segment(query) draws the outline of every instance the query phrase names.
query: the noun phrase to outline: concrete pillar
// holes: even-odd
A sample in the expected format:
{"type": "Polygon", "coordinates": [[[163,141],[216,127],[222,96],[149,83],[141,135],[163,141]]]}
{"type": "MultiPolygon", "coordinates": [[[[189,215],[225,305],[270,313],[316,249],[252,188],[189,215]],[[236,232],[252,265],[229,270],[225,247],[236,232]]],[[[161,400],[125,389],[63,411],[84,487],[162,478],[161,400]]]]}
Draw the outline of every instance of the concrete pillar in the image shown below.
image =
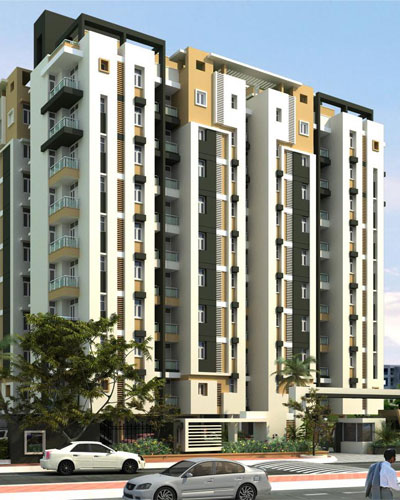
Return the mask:
{"type": "Polygon", "coordinates": [[[231,442],[237,442],[238,438],[238,423],[229,423],[227,424],[228,432],[228,441],[231,442]]]}
{"type": "Polygon", "coordinates": [[[268,427],[266,422],[261,422],[256,423],[256,422],[252,425],[254,425],[254,438],[255,440],[264,441],[267,439],[268,433],[268,427]]]}

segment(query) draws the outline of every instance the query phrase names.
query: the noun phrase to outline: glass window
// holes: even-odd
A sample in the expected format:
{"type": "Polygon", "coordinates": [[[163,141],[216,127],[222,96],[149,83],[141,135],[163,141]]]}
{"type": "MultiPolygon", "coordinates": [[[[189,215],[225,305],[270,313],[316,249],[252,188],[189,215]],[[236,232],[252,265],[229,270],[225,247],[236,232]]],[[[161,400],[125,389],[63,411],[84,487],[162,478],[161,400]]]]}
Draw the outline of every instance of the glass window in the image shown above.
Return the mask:
{"type": "Polygon", "coordinates": [[[199,136],[199,141],[206,141],[206,130],[202,128],[199,128],[199,132],[198,130],[199,136]]]}
{"type": "Polygon", "coordinates": [[[198,241],[199,251],[202,251],[206,250],[206,233],[202,232],[199,232],[198,235],[198,241]]]}
{"type": "Polygon", "coordinates": [[[105,112],[106,114],[106,97],[104,96],[100,96],[100,112],[104,114],[105,112]]]}
{"type": "Polygon", "coordinates": [[[237,391],[237,379],[230,378],[229,381],[229,392],[234,393],[238,392],[237,391]]]}
{"type": "Polygon", "coordinates": [[[183,460],[185,461],[181,461],[162,472],[163,475],[166,475],[174,477],[178,477],[185,473],[188,469],[194,465],[194,462],[189,462],[191,461],[183,460]]]}
{"type": "Polygon", "coordinates": [[[100,312],[103,318],[103,313],[105,316],[106,308],[106,296],[105,294],[101,294],[100,297],[100,312]]]}
{"type": "Polygon", "coordinates": [[[23,226],[27,228],[30,228],[31,223],[30,216],[30,209],[28,208],[23,208],[23,226]]]}
{"type": "Polygon", "coordinates": [[[71,452],[81,452],[90,453],[91,451],[91,445],[89,444],[79,444],[72,448],[71,452]]]}
{"type": "Polygon", "coordinates": [[[232,323],[236,323],[237,319],[237,310],[236,308],[232,308],[231,311],[231,321],[232,323]]]}
{"type": "Polygon", "coordinates": [[[221,461],[222,462],[216,462],[216,474],[241,474],[245,472],[245,470],[243,466],[237,463],[221,461]]]}
{"type": "Polygon", "coordinates": [[[235,167],[231,167],[231,178],[232,182],[236,182],[237,178],[237,168],[235,167]]]}
{"type": "Polygon", "coordinates": [[[201,287],[205,287],[206,285],[206,269],[201,268],[199,269],[198,278],[198,286],[201,287]]]}
{"type": "Polygon", "coordinates": [[[301,190],[302,200],[308,200],[308,185],[306,184],[302,184],[301,186],[301,190]]]}
{"type": "Polygon", "coordinates": [[[143,280],[143,261],[135,260],[135,271],[134,276],[136,280],[143,280]]]}
{"type": "Polygon", "coordinates": [[[282,109],[280,108],[276,108],[276,121],[278,122],[282,122],[282,109]]]}
{"type": "Polygon", "coordinates": [[[143,224],[140,222],[135,222],[135,233],[134,235],[135,241],[139,241],[142,242],[143,240],[143,224]]]}
{"type": "Polygon", "coordinates": [[[142,127],[143,125],[143,109],[140,107],[135,107],[134,116],[134,121],[136,126],[142,127]]]}
{"type": "Polygon", "coordinates": [[[23,295],[26,297],[30,297],[30,277],[25,277],[27,276],[23,277],[23,295]]]}
{"type": "Polygon", "coordinates": [[[351,441],[355,442],[356,440],[357,424],[355,423],[344,423],[343,426],[343,441],[351,441]]]}
{"type": "Polygon", "coordinates": [[[105,215],[101,215],[100,218],[100,232],[106,232],[106,217],[105,215]]]}
{"type": "Polygon", "coordinates": [[[137,319],[142,319],[143,317],[143,300],[141,299],[135,299],[135,312],[134,312],[136,320],[137,319]]]}
{"type": "Polygon", "coordinates": [[[207,107],[207,92],[196,89],[195,92],[195,104],[199,106],[206,107],[207,107]]]}
{"type": "Polygon", "coordinates": [[[304,167],[309,167],[309,157],[302,155],[301,160],[301,165],[304,167]]]}
{"type": "Polygon", "coordinates": [[[90,448],[93,453],[110,453],[110,449],[105,447],[105,446],[98,444],[92,444],[94,443],[90,444],[90,448]]]}
{"type": "Polygon", "coordinates": [[[135,145],[135,153],[134,160],[135,164],[142,165],[143,165],[143,147],[139,145],[135,145]]]}
{"type": "Polygon", "coordinates": [[[102,153],[106,153],[106,136],[101,135],[100,138],[100,152],[102,153]]]}
{"type": "Polygon", "coordinates": [[[135,87],[139,88],[143,88],[143,69],[135,66],[134,75],[134,83],[135,87]]]}
{"type": "Polygon", "coordinates": [[[308,266],[308,250],[304,249],[302,249],[301,254],[301,261],[303,266],[308,266]]]}
{"type": "Polygon", "coordinates": [[[206,161],[201,159],[199,159],[198,163],[199,177],[203,177],[202,178],[206,177],[206,161]]]}
{"type": "Polygon", "coordinates": [[[46,431],[34,431],[28,430],[24,432],[24,455],[42,455],[46,448],[46,431]]]}
{"type": "Polygon", "coordinates": [[[233,131],[231,134],[231,145],[232,147],[236,147],[237,143],[236,145],[236,132],[233,131]]]}
{"type": "Polygon", "coordinates": [[[200,463],[198,464],[190,470],[194,477],[206,476],[213,475],[214,463],[215,462],[208,461],[206,462],[200,463]]]}
{"type": "Polygon", "coordinates": [[[231,207],[231,215],[232,217],[236,217],[237,215],[237,202],[232,202],[231,207]]]}
{"type": "Polygon", "coordinates": [[[31,153],[30,145],[26,144],[24,144],[23,147],[23,157],[26,159],[30,159],[31,153]]]}
{"type": "Polygon", "coordinates": [[[357,425],[357,441],[360,442],[365,442],[372,441],[373,439],[374,424],[372,423],[360,423],[358,424],[357,425]]]}
{"type": "Polygon", "coordinates": [[[30,243],[28,242],[23,242],[23,258],[25,262],[30,262],[30,243]]]}
{"type": "Polygon", "coordinates": [[[142,204],[143,202],[143,185],[138,183],[135,184],[135,189],[134,194],[135,202],[138,203],[142,204]]]}
{"type": "Polygon", "coordinates": [[[205,214],[206,212],[206,197],[204,196],[199,196],[198,203],[198,208],[199,214],[205,214]]]}
{"type": "Polygon", "coordinates": [[[206,383],[199,383],[198,386],[198,395],[205,396],[209,395],[208,394],[208,384],[206,383]]]}
{"type": "Polygon", "coordinates": [[[305,136],[309,136],[309,123],[304,121],[299,120],[299,134],[305,136]]]}
{"type": "Polygon", "coordinates": [[[202,324],[206,323],[206,306],[204,305],[199,305],[198,312],[198,323],[202,324]]]}
{"type": "Polygon", "coordinates": [[[302,299],[308,299],[308,284],[304,283],[302,283],[301,286],[301,295],[302,299]]]}
{"type": "Polygon", "coordinates": [[[307,316],[303,316],[301,319],[301,331],[303,332],[307,332],[309,331],[308,326],[308,318],[307,316]]]}
{"type": "Polygon", "coordinates": [[[198,358],[199,360],[203,360],[206,359],[206,342],[202,341],[199,341],[198,346],[198,358]]]}
{"type": "Polygon", "coordinates": [[[30,105],[28,104],[23,104],[23,123],[27,125],[31,124],[30,123],[30,105]]]}
{"type": "Polygon", "coordinates": [[[236,288],[237,284],[237,273],[232,273],[231,276],[231,286],[232,288],[236,288]]]}
{"type": "Polygon", "coordinates": [[[304,233],[308,233],[308,217],[302,217],[301,226],[303,234],[304,233]]]}
{"type": "Polygon", "coordinates": [[[29,194],[30,194],[31,189],[30,180],[30,175],[28,174],[23,174],[23,192],[29,194]]]}
{"type": "Polygon", "coordinates": [[[231,97],[231,105],[232,109],[237,109],[238,100],[237,95],[232,94],[231,97]]]}
{"type": "Polygon", "coordinates": [[[232,253],[236,253],[237,247],[237,238],[233,237],[231,237],[231,251],[232,253]]]}

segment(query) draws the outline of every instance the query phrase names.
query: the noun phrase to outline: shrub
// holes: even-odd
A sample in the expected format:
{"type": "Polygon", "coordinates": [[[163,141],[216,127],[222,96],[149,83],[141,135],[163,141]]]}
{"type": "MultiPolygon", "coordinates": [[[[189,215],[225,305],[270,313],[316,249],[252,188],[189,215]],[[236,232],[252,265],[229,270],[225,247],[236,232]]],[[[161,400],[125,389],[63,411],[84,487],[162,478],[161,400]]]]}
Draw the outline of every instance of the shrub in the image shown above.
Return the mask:
{"type": "Polygon", "coordinates": [[[9,457],[8,443],[8,439],[0,439],[0,459],[8,459],[9,457]]]}
{"type": "Polygon", "coordinates": [[[142,455],[163,455],[173,453],[172,449],[166,442],[157,440],[153,438],[141,438],[129,443],[121,443],[114,446],[115,449],[119,451],[123,451],[135,453],[142,455]]]}
{"type": "Polygon", "coordinates": [[[255,453],[278,452],[305,452],[311,450],[311,443],[303,439],[292,440],[288,440],[285,438],[277,438],[267,441],[258,441],[253,439],[243,440],[239,440],[236,442],[223,442],[222,452],[227,453],[255,453]]]}

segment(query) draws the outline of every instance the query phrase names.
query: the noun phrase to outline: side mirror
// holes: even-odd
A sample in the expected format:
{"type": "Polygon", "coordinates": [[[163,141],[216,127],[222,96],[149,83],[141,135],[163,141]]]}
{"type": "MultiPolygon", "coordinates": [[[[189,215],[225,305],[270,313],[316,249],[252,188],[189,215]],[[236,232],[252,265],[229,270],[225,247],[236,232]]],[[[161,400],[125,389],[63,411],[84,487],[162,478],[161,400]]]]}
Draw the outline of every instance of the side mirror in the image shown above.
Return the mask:
{"type": "Polygon", "coordinates": [[[189,472],[185,474],[184,477],[185,478],[189,478],[193,477],[193,474],[190,472],[189,472]]]}

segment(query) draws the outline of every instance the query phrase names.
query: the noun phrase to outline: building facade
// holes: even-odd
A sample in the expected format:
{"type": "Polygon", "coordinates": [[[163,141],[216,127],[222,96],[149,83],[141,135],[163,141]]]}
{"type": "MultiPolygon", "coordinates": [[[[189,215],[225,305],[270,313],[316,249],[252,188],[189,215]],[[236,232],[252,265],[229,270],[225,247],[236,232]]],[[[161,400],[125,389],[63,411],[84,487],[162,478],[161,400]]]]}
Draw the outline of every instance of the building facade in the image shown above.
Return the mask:
{"type": "Polygon", "coordinates": [[[399,388],[400,382],[400,366],[398,365],[385,365],[384,368],[384,388],[387,389],[395,389],[399,388]]]}
{"type": "MultiPolygon", "coordinates": [[[[45,11],[35,24],[35,62],[31,77],[32,148],[31,253],[32,313],[48,311],[72,319],[89,320],[118,313],[117,333],[131,339],[151,338],[152,360],[145,360],[138,351],[131,359],[145,378],[166,377],[166,401],[179,407],[182,415],[211,418],[241,416],[241,423],[264,420],[264,434],[284,431],[287,418],[286,397],[278,393],[277,360],[295,355],[316,357],[316,386],[364,389],[383,388],[383,126],[373,121],[372,110],[320,93],[299,82],[214,54],[188,47],[166,58],[165,41],[82,14],[76,20],[45,11]]],[[[380,400],[332,400],[336,413],[377,414],[380,400]]]]}

